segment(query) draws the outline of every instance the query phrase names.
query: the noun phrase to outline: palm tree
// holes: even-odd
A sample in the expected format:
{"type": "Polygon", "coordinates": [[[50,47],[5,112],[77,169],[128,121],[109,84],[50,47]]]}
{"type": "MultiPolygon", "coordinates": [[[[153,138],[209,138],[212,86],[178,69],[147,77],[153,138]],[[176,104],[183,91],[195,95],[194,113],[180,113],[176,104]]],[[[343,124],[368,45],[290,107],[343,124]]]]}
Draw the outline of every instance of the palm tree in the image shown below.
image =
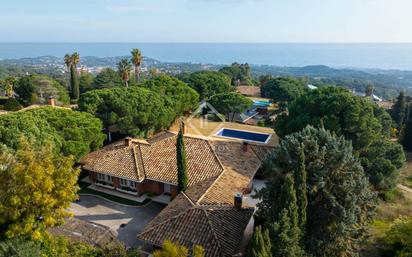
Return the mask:
{"type": "Polygon", "coordinates": [[[140,68],[143,58],[140,50],[138,49],[133,49],[131,52],[132,57],[131,60],[135,67],[135,77],[138,84],[140,81],[140,68]]]}
{"type": "Polygon", "coordinates": [[[76,69],[78,63],[80,62],[80,55],[76,52],[74,52],[71,57],[72,61],[72,63],[76,69]]]}
{"type": "Polygon", "coordinates": [[[130,62],[128,59],[122,59],[117,65],[118,72],[120,76],[124,82],[126,87],[128,87],[128,82],[130,78],[131,63],[130,62]]]}
{"type": "Polygon", "coordinates": [[[69,91],[71,91],[71,87],[70,80],[71,82],[70,76],[70,72],[73,61],[72,63],[72,56],[68,54],[67,53],[64,57],[64,61],[67,67],[69,76],[68,87],[69,91]]]}
{"type": "Polygon", "coordinates": [[[70,75],[71,73],[71,83],[72,95],[73,99],[78,99],[80,94],[79,91],[79,84],[77,76],[78,76],[76,66],[77,68],[77,65],[80,61],[80,55],[76,52],[74,52],[71,56],[72,63],[71,70],[70,75]]]}

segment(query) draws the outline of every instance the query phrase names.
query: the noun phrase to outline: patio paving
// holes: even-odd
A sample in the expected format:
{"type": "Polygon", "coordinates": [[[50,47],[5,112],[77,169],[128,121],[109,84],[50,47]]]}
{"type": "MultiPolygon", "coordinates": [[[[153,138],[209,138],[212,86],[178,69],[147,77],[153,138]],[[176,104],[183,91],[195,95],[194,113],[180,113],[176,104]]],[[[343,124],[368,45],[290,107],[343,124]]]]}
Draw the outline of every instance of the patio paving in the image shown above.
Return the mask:
{"type": "Polygon", "coordinates": [[[136,247],[141,245],[141,243],[137,238],[137,234],[141,232],[146,224],[152,220],[166,205],[152,202],[144,206],[134,207],[123,205],[100,198],[96,196],[86,195],[80,195],[80,201],[71,204],[70,211],[73,212],[75,217],[80,219],[97,223],[111,228],[116,234],[118,239],[123,242],[129,247],[136,247]]]}
{"type": "Polygon", "coordinates": [[[254,197],[256,193],[255,191],[258,191],[265,187],[266,180],[256,179],[254,179],[253,182],[253,188],[251,193],[246,195],[244,195],[244,200],[247,205],[256,207],[257,204],[261,202],[261,199],[258,199],[254,198],[254,197]]]}

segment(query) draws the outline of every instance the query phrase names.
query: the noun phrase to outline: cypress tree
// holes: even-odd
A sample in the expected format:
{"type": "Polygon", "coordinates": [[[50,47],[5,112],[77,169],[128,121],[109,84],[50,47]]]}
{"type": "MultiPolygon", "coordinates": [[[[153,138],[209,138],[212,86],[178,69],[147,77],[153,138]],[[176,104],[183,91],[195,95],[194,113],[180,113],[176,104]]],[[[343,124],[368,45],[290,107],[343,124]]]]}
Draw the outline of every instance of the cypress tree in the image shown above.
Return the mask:
{"type": "Polygon", "coordinates": [[[392,112],[392,116],[396,123],[397,123],[399,131],[401,129],[404,123],[406,112],[406,102],[405,95],[403,91],[402,90],[397,98],[397,100],[393,107],[392,112]]]}
{"type": "Polygon", "coordinates": [[[188,184],[187,166],[185,148],[184,144],[183,133],[182,128],[180,128],[177,138],[177,161],[178,181],[178,188],[179,192],[187,190],[188,184]]]}
{"type": "Polygon", "coordinates": [[[76,69],[74,65],[72,64],[70,67],[70,77],[71,83],[70,81],[71,89],[72,99],[78,99],[80,94],[79,89],[79,83],[78,81],[76,69]]]}
{"type": "MultiPolygon", "coordinates": [[[[412,112],[409,112],[409,116],[407,120],[406,125],[403,132],[403,136],[401,140],[401,144],[402,144],[405,150],[410,151],[412,150],[412,112]]],[[[408,109],[410,109],[412,104],[410,104],[408,109]]]]}
{"type": "Polygon", "coordinates": [[[298,209],[296,196],[296,192],[294,188],[292,175],[288,174],[284,178],[281,190],[281,202],[278,204],[283,207],[277,217],[277,221],[271,226],[271,233],[272,255],[275,257],[294,257],[303,256],[303,251],[300,245],[301,233],[298,221],[298,209]]]}
{"type": "Polygon", "coordinates": [[[249,243],[248,248],[246,253],[246,257],[270,257],[272,256],[271,251],[271,244],[268,230],[263,231],[263,233],[261,227],[257,227],[254,232],[252,237],[249,243]]]}
{"type": "Polygon", "coordinates": [[[299,227],[303,233],[306,223],[306,210],[308,202],[307,197],[307,174],[305,166],[305,156],[302,144],[299,149],[296,167],[294,171],[294,176],[296,188],[296,194],[298,209],[298,219],[299,227]]]}

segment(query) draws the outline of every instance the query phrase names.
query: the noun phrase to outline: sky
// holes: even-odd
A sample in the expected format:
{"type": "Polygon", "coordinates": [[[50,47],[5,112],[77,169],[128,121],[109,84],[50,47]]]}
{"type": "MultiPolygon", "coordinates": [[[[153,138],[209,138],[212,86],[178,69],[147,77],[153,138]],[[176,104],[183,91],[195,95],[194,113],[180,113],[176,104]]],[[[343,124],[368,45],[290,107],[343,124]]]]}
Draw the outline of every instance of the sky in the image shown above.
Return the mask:
{"type": "Polygon", "coordinates": [[[412,8],[412,0],[69,0],[0,0],[0,42],[412,42],[412,16],[410,12],[412,8]]]}

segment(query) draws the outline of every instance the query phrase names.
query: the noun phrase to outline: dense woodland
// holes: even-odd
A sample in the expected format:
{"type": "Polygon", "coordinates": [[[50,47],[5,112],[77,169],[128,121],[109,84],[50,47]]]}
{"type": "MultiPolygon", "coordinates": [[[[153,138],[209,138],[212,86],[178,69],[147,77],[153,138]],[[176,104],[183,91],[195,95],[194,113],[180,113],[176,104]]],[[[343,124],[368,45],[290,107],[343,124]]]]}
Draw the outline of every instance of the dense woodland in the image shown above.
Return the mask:
{"type": "MultiPolygon", "coordinates": [[[[324,84],[319,89],[311,90],[306,86],[313,78],[282,76],[267,73],[257,78],[252,66],[236,63],[215,71],[197,71],[174,75],[152,70],[142,74],[141,67],[144,60],[141,52],[136,49],[131,52],[131,58],[122,58],[115,69],[108,68],[96,75],[76,70],[81,58],[77,53],[65,55],[66,72],[63,76],[38,74],[32,69],[29,75],[24,73],[25,68],[0,70],[1,84],[5,96],[0,103],[10,113],[0,116],[0,179],[7,182],[7,186],[0,187],[0,256],[19,256],[14,249],[36,256],[136,256],[136,250],[126,251],[122,245],[109,245],[103,249],[80,243],[74,243],[64,238],[53,238],[47,232],[47,228],[59,225],[69,215],[65,210],[76,197],[79,170],[75,165],[86,154],[103,146],[111,128],[116,128],[123,136],[147,137],[170,126],[177,119],[196,109],[200,100],[207,100],[231,121],[235,113],[240,113],[252,106],[252,101],[236,92],[236,85],[259,85],[263,95],[279,106],[276,121],[265,124],[274,128],[281,140],[262,166],[262,176],[267,180],[266,187],[256,194],[263,199],[256,214],[256,229],[247,250],[247,257],[342,256],[359,256],[370,225],[374,220],[377,206],[395,194],[400,177],[400,170],[405,164],[405,150],[412,150],[412,100],[401,91],[390,113],[379,107],[368,97],[358,97],[345,88],[324,84]],[[46,103],[51,96],[61,105],[77,104],[76,109],[44,107],[18,111],[27,106],[46,103]]],[[[380,245],[385,256],[412,256],[411,219],[406,217],[391,224],[380,245]]],[[[165,241],[163,250],[156,252],[155,256],[169,256],[186,257],[190,249],[165,241]]],[[[185,165],[183,140],[178,144],[179,170],[183,172],[180,190],[185,191],[184,175],[185,165]]],[[[202,246],[196,246],[194,256],[204,256],[202,246]]],[[[375,88],[364,85],[362,89],[370,96],[375,88]]]]}

